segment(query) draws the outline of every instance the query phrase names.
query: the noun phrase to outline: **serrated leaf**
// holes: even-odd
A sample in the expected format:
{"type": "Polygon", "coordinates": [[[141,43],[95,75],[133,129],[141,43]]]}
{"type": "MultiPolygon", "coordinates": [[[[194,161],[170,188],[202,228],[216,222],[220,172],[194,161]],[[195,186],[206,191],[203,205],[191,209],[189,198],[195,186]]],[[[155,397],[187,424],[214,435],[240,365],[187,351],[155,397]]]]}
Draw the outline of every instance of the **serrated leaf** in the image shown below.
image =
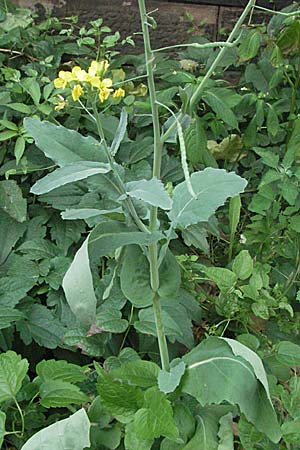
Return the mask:
{"type": "Polygon", "coordinates": [[[15,398],[19,390],[21,389],[22,383],[26,375],[29,365],[27,359],[22,359],[21,356],[12,351],[8,351],[5,353],[0,354],[0,402],[7,400],[11,400],[15,398]]]}
{"type": "Polygon", "coordinates": [[[174,439],[179,437],[178,431],[173,416],[173,412],[171,404],[166,395],[159,391],[157,387],[152,387],[145,392],[144,399],[143,408],[137,411],[134,417],[134,425],[137,436],[141,439],[150,439],[157,438],[161,436],[165,436],[174,439]]]}
{"type": "Polygon", "coordinates": [[[22,450],[83,450],[86,448],[90,448],[90,440],[89,436],[90,432],[90,423],[87,414],[83,408],[68,418],[57,422],[40,431],[31,437],[21,449],[22,450]]]}
{"type": "Polygon", "coordinates": [[[126,319],[122,319],[122,314],[121,312],[110,307],[107,307],[102,310],[96,314],[96,326],[103,331],[108,332],[117,333],[121,333],[125,332],[129,325],[128,321],[126,319]]]}
{"type": "Polygon", "coordinates": [[[12,323],[20,320],[24,318],[24,314],[20,311],[16,309],[0,306],[0,329],[4,329],[9,327],[12,323]]]}
{"type": "Polygon", "coordinates": [[[24,125],[29,135],[33,137],[37,146],[43,151],[46,156],[62,167],[68,164],[83,160],[84,161],[107,162],[99,142],[90,136],[84,137],[79,133],[73,130],[70,130],[62,126],[58,126],[46,121],[43,122],[35,118],[24,118],[24,125]]]}
{"type": "Polygon", "coordinates": [[[248,250],[243,250],[235,257],[232,268],[233,271],[237,276],[240,280],[245,280],[251,276],[253,271],[253,261],[250,254],[248,250]]]}
{"type": "Polygon", "coordinates": [[[141,389],[135,386],[132,386],[127,383],[123,383],[117,380],[115,380],[107,374],[103,374],[98,380],[97,389],[101,398],[101,402],[105,410],[122,423],[127,423],[132,420],[135,413],[142,406],[143,400],[143,394],[141,389]]]}
{"type": "Polygon", "coordinates": [[[59,380],[67,382],[74,383],[81,382],[85,380],[86,376],[84,372],[84,368],[78,365],[70,363],[64,360],[42,360],[37,364],[36,368],[36,372],[40,379],[44,381],[49,380],[59,380]]]}
{"type": "Polygon", "coordinates": [[[60,380],[47,380],[42,383],[39,388],[40,395],[41,397],[40,402],[43,406],[47,408],[55,407],[65,407],[72,404],[80,404],[88,401],[88,397],[76,386],[68,382],[60,380]]]}
{"type": "Polygon", "coordinates": [[[161,391],[167,394],[173,392],[177,387],[180,383],[180,381],[185,371],[185,363],[182,361],[176,365],[172,367],[171,368],[169,372],[162,370],[159,371],[158,380],[158,384],[160,391],[161,391]]]}
{"type": "Polygon", "coordinates": [[[212,167],[217,168],[218,166],[214,157],[208,149],[207,146],[207,137],[204,128],[202,124],[201,119],[197,118],[191,122],[188,128],[184,132],[184,137],[186,145],[187,158],[194,164],[201,163],[208,167],[208,166],[212,167]]]}
{"type": "Polygon", "coordinates": [[[109,172],[110,168],[108,164],[102,163],[98,163],[90,161],[82,161],[79,163],[75,162],[75,163],[68,164],[63,167],[56,170],[35,183],[32,187],[30,191],[34,194],[39,195],[47,193],[57,188],[70,183],[85,179],[91,176],[98,174],[104,174],[109,172]]]}
{"type": "Polygon", "coordinates": [[[21,223],[26,220],[27,208],[27,204],[26,200],[22,196],[22,191],[14,180],[5,180],[0,182],[0,208],[5,212],[11,217],[17,221],[21,223]]]}
{"type": "Polygon", "coordinates": [[[171,209],[172,201],[164,187],[161,181],[155,177],[150,180],[143,180],[128,182],[126,185],[126,192],[129,196],[143,201],[148,204],[162,209],[167,210],[171,209]]]}
{"type": "Polygon", "coordinates": [[[173,228],[186,228],[187,226],[201,222],[206,222],[225,201],[228,197],[232,197],[237,195],[243,191],[248,182],[232,172],[229,173],[222,169],[205,168],[205,170],[193,173],[191,176],[191,182],[197,198],[192,197],[188,189],[185,181],[175,187],[173,197],[173,205],[168,217],[171,219],[173,228]]]}
{"type": "Polygon", "coordinates": [[[157,385],[157,379],[159,372],[159,367],[154,363],[150,361],[136,360],[122,365],[122,366],[111,371],[110,374],[114,377],[126,381],[132,385],[135,385],[141,387],[151,387],[157,385]]]}
{"type": "Polygon", "coordinates": [[[153,439],[140,439],[137,435],[135,429],[135,425],[132,421],[126,425],[125,432],[125,437],[124,442],[126,450],[151,450],[153,443],[153,439]]]}
{"type": "MultiPolygon", "coordinates": [[[[258,369],[255,363],[253,367],[252,352],[249,360],[247,354],[247,360],[240,356],[239,350],[237,356],[232,353],[230,345],[226,343],[223,339],[215,338],[209,338],[204,341],[183,358],[188,366],[181,384],[183,392],[187,393],[193,396],[203,405],[226,401],[232,404],[237,404],[244,415],[251,422],[261,431],[265,433],[269,439],[276,443],[280,440],[281,435],[275,412],[269,398],[265,387],[258,378],[256,374],[258,369]]],[[[261,377],[260,370],[258,375],[261,377]]]]}

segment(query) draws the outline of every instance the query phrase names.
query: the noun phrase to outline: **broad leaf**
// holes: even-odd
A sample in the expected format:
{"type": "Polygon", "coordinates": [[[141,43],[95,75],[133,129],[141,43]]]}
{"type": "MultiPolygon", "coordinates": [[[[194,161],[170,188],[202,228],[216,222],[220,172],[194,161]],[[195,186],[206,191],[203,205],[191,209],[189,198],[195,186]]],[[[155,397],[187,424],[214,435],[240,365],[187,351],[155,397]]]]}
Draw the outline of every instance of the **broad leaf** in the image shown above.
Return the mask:
{"type": "Polygon", "coordinates": [[[214,157],[207,147],[207,136],[200,118],[195,118],[184,132],[184,137],[186,144],[186,148],[187,156],[188,160],[195,164],[199,163],[204,164],[205,167],[212,167],[217,168],[218,166],[214,157]]]}
{"type": "Polygon", "coordinates": [[[40,431],[31,437],[21,449],[22,450],[83,450],[90,447],[90,441],[89,437],[90,431],[90,423],[87,414],[83,408],[68,418],[57,422],[40,431]]]}
{"type": "Polygon", "coordinates": [[[191,179],[192,186],[197,198],[192,197],[189,191],[185,181],[175,187],[173,197],[173,205],[168,217],[171,219],[173,228],[185,228],[190,225],[202,222],[206,222],[225,201],[229,197],[235,196],[243,191],[248,182],[232,172],[229,173],[222,169],[205,168],[205,170],[193,173],[191,179]]]}
{"type": "Polygon", "coordinates": [[[90,266],[88,251],[88,237],[77,252],[72,263],[64,277],[62,285],[69,305],[72,311],[79,322],[90,325],[95,321],[96,313],[96,306],[97,300],[94,291],[92,276],[90,266]]]}
{"type": "Polygon", "coordinates": [[[218,428],[218,419],[213,412],[207,411],[204,408],[202,412],[196,416],[198,424],[194,435],[188,443],[188,444],[184,446],[182,450],[217,450],[218,446],[218,440],[217,436],[218,428]]]}
{"type": "Polygon", "coordinates": [[[15,398],[19,390],[21,389],[22,383],[26,375],[28,368],[28,363],[26,359],[21,359],[21,356],[12,351],[8,351],[5,353],[0,354],[0,402],[7,400],[11,400],[15,398]]]}
{"type": "Polygon", "coordinates": [[[144,399],[143,408],[137,411],[134,417],[134,426],[137,436],[141,439],[151,439],[160,437],[162,435],[174,439],[179,437],[177,428],[173,417],[173,413],[170,401],[167,399],[166,395],[159,391],[157,387],[152,387],[145,392],[144,399]]]}
{"type": "Polygon", "coordinates": [[[29,135],[33,137],[37,146],[42,150],[45,155],[61,167],[74,162],[83,161],[107,162],[103,150],[98,141],[91,137],[84,137],[76,131],[68,129],[62,126],[58,126],[46,121],[42,122],[35,118],[24,118],[24,125],[29,135]]]}
{"type": "Polygon", "coordinates": [[[143,201],[148,204],[162,209],[167,210],[171,209],[172,201],[164,187],[161,181],[155,177],[150,180],[145,180],[133,181],[126,184],[126,192],[129,196],[143,201]]]}
{"type": "Polygon", "coordinates": [[[0,210],[0,228],[6,232],[4,233],[0,233],[0,265],[4,263],[10,252],[20,237],[22,237],[25,231],[26,227],[26,223],[20,223],[13,219],[7,214],[2,210],[0,210]]]}
{"type": "Polygon", "coordinates": [[[0,329],[4,329],[9,327],[12,323],[12,322],[16,322],[24,318],[24,314],[20,311],[16,309],[12,308],[4,307],[0,307],[0,329]]]}
{"type": "Polygon", "coordinates": [[[157,380],[159,372],[159,367],[154,363],[150,361],[139,360],[135,360],[127,363],[118,368],[111,371],[110,374],[114,377],[126,381],[132,385],[135,385],[141,387],[151,387],[157,385],[157,380]]]}
{"type": "Polygon", "coordinates": [[[135,425],[132,421],[126,425],[125,432],[125,437],[124,442],[126,450],[151,450],[152,448],[153,443],[154,439],[142,439],[138,437],[135,429],[135,425]]]}
{"type": "Polygon", "coordinates": [[[222,417],[219,422],[220,422],[220,426],[218,434],[220,441],[218,446],[218,450],[234,450],[233,426],[233,422],[232,413],[228,413],[228,414],[222,417]]]}
{"type": "Polygon", "coordinates": [[[237,281],[237,275],[233,272],[228,269],[220,267],[207,267],[204,271],[208,278],[216,283],[221,292],[225,293],[231,290],[234,286],[237,281]]]}
{"type": "Polygon", "coordinates": [[[168,248],[166,255],[161,264],[159,268],[160,283],[159,287],[158,292],[161,297],[169,297],[173,296],[177,294],[180,287],[181,281],[181,270],[179,265],[175,257],[172,252],[168,248]]]}
{"type": "Polygon", "coordinates": [[[295,367],[300,366],[300,346],[292,342],[286,341],[282,341],[278,344],[277,349],[276,359],[281,363],[290,367],[295,367]]]}
{"type": "Polygon", "coordinates": [[[102,331],[116,333],[121,333],[125,332],[129,325],[127,320],[122,318],[122,313],[119,311],[110,307],[106,307],[96,314],[96,326],[102,331]]]}
{"type": "Polygon", "coordinates": [[[43,406],[47,408],[55,407],[65,407],[71,404],[79,404],[84,403],[88,401],[88,397],[76,386],[68,382],[60,380],[48,380],[42,383],[39,389],[41,398],[40,402],[43,406]]]}
{"type": "Polygon", "coordinates": [[[235,257],[232,268],[233,271],[237,276],[240,280],[245,280],[251,276],[253,271],[253,261],[248,251],[247,250],[243,250],[235,257]]]}
{"type": "Polygon", "coordinates": [[[66,209],[68,210],[62,212],[61,215],[62,219],[67,220],[76,220],[80,219],[84,220],[87,219],[101,215],[108,215],[116,213],[122,213],[122,211],[121,206],[120,208],[116,208],[111,210],[102,210],[89,208],[71,209],[66,209]]]}
{"type": "Polygon", "coordinates": [[[86,377],[83,368],[78,365],[69,363],[64,360],[43,360],[37,364],[36,369],[37,374],[41,380],[45,381],[48,380],[61,380],[67,382],[75,383],[84,381],[86,377]]]}
{"type": "MultiPolygon", "coordinates": [[[[256,426],[258,430],[262,431],[274,442],[278,442],[281,436],[280,429],[278,425],[276,415],[265,387],[260,380],[262,375],[260,369],[252,359],[254,351],[249,354],[245,353],[247,358],[236,356],[232,353],[230,345],[226,343],[223,339],[215,338],[210,338],[204,341],[183,358],[188,367],[182,381],[182,390],[187,393],[195,397],[203,406],[207,404],[218,403],[225,401],[232,404],[237,404],[246,418],[256,426]],[[256,372],[260,376],[259,380],[256,372]]],[[[237,355],[241,353],[238,348],[237,355]]]]}
{"type": "Polygon", "coordinates": [[[162,370],[160,370],[158,377],[158,384],[160,391],[161,391],[167,394],[173,392],[177,387],[180,383],[180,381],[185,371],[185,363],[182,361],[180,362],[174,366],[172,366],[169,372],[162,370]]]}
{"type": "Polygon", "coordinates": [[[216,114],[218,118],[222,120],[227,124],[233,128],[238,129],[238,122],[236,117],[232,110],[228,105],[224,98],[223,100],[221,93],[224,91],[219,91],[217,88],[215,89],[206,90],[202,97],[205,102],[209,105],[216,114]]]}
{"type": "Polygon", "coordinates": [[[12,218],[21,223],[26,220],[27,208],[27,204],[26,200],[22,196],[22,191],[14,180],[5,180],[0,182],[0,208],[5,212],[12,218]]]}
{"type": "Polygon", "coordinates": [[[89,177],[98,174],[104,174],[109,172],[110,168],[108,164],[89,161],[82,161],[65,165],[65,166],[54,171],[35,183],[31,188],[31,192],[37,195],[45,194],[57,188],[70,183],[88,178],[89,177]]]}
{"type": "Polygon", "coordinates": [[[241,60],[241,62],[244,62],[255,57],[259,49],[262,37],[260,32],[256,29],[254,29],[249,32],[243,40],[239,48],[239,56],[241,60]]]}

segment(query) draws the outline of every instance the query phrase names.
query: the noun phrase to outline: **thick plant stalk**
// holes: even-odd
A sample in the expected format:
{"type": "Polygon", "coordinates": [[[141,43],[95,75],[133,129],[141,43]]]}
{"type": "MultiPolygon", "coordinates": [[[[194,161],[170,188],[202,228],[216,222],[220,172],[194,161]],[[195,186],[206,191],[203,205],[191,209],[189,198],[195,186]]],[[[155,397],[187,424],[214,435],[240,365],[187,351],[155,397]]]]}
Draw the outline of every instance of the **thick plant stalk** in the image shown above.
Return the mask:
{"type": "MultiPolygon", "coordinates": [[[[191,98],[189,108],[191,113],[193,112],[196,104],[200,99],[204,89],[206,83],[210,78],[216,68],[223,57],[224,53],[226,52],[227,46],[223,46],[223,47],[219,52],[216,58],[212,64],[191,98]]],[[[243,12],[238,20],[235,25],[226,42],[228,44],[232,43],[236,37],[243,23],[248,15],[255,6],[256,0],[249,0],[249,1],[243,12]]]]}
{"type": "MultiPolygon", "coordinates": [[[[162,154],[162,143],[160,135],[160,126],[159,121],[158,106],[156,102],[156,96],[153,69],[154,71],[154,56],[151,47],[150,41],[149,26],[147,18],[147,14],[144,0],[138,0],[143,34],[145,58],[146,64],[148,84],[149,94],[151,106],[154,137],[154,151],[153,174],[154,177],[160,178],[162,154]]],[[[158,293],[159,285],[158,250],[157,243],[153,243],[149,247],[150,277],[151,287],[155,294],[153,305],[161,362],[163,370],[168,371],[170,367],[169,362],[169,357],[163,322],[161,304],[160,298],[158,293]]],[[[155,231],[157,224],[157,207],[151,207],[149,227],[150,232],[155,231]]]]}

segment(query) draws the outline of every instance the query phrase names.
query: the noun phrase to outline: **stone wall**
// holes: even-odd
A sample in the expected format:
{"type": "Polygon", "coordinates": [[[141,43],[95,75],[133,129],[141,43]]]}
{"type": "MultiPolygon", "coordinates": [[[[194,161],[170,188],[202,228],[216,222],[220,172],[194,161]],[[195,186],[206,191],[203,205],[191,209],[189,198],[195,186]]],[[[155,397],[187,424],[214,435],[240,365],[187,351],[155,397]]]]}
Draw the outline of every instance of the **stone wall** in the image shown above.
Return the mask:
{"type": "MultiPolygon", "coordinates": [[[[158,9],[154,16],[158,23],[157,29],[152,32],[152,42],[153,48],[186,42],[190,35],[191,24],[196,34],[202,34],[212,39],[217,39],[219,30],[224,28],[230,30],[248,0],[147,0],[147,7],[149,11],[158,9]]],[[[19,6],[35,8],[39,13],[49,9],[57,16],[65,16],[78,15],[80,23],[82,24],[99,17],[103,17],[105,25],[110,26],[113,31],[120,31],[122,38],[140,31],[139,17],[137,0],[14,0],[19,6]]],[[[261,0],[257,3],[262,6],[267,6],[279,9],[292,3],[292,0],[275,0],[275,4],[269,0],[261,0]]],[[[253,22],[260,22],[269,18],[268,14],[255,12],[253,22]]],[[[137,44],[137,49],[141,49],[141,38],[138,34],[134,38],[137,44]]]]}

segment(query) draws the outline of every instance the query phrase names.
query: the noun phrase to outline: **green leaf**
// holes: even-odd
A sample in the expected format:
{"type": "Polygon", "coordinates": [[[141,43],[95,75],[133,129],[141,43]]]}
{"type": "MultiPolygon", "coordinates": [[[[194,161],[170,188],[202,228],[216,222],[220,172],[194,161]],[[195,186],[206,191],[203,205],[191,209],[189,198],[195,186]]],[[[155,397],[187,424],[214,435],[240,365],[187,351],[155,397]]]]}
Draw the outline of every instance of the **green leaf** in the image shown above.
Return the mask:
{"type": "Polygon", "coordinates": [[[21,84],[23,88],[27,91],[36,105],[38,105],[40,101],[41,96],[41,92],[39,83],[33,78],[28,77],[23,79],[21,84]]]}
{"type": "Polygon", "coordinates": [[[82,208],[78,209],[66,209],[68,210],[62,212],[61,215],[62,219],[67,220],[76,220],[81,219],[83,220],[102,215],[106,215],[108,216],[111,214],[117,213],[121,213],[122,209],[121,208],[117,208],[109,210],[104,210],[88,208],[82,208]]]}
{"type": "Polygon", "coordinates": [[[295,367],[300,366],[300,346],[292,342],[286,341],[281,341],[277,346],[277,350],[276,359],[282,364],[286,365],[290,367],[295,367]]]}
{"type": "Polygon", "coordinates": [[[299,444],[300,438],[300,419],[296,419],[296,420],[285,422],[281,427],[283,438],[286,443],[291,445],[293,444],[297,446],[299,444]]]}
{"type": "Polygon", "coordinates": [[[166,255],[161,264],[159,268],[160,282],[158,292],[161,297],[169,297],[173,296],[177,294],[181,284],[181,270],[179,265],[175,257],[172,252],[168,248],[166,255]]]}
{"type": "Polygon", "coordinates": [[[234,450],[233,424],[233,422],[232,413],[228,413],[228,414],[222,417],[219,422],[220,426],[218,434],[220,441],[219,440],[218,450],[234,450]]]}
{"type": "MultiPolygon", "coordinates": [[[[230,237],[230,250],[232,253],[232,246],[233,248],[235,234],[237,230],[238,224],[240,219],[241,205],[241,201],[240,194],[236,196],[231,198],[229,204],[229,215],[230,237]]],[[[231,252],[230,255],[231,257],[231,252]]]]}
{"type": "Polygon", "coordinates": [[[76,383],[84,381],[86,377],[84,368],[78,365],[69,363],[64,360],[42,360],[37,364],[36,368],[36,372],[39,377],[42,381],[56,380],[60,380],[65,382],[76,383]]]}
{"type": "Polygon", "coordinates": [[[218,430],[218,418],[211,412],[205,410],[201,411],[196,417],[198,423],[196,431],[194,435],[188,443],[188,444],[184,446],[182,450],[217,450],[218,444],[217,434],[218,430]]]}
{"type": "Polygon", "coordinates": [[[192,198],[185,181],[177,185],[174,190],[173,199],[173,205],[169,215],[173,227],[186,228],[187,226],[201,222],[206,222],[225,201],[229,197],[235,196],[243,191],[247,182],[232,172],[229,173],[222,169],[205,168],[205,170],[193,173],[191,176],[191,182],[197,198],[192,198]]]}
{"type": "Polygon", "coordinates": [[[18,132],[13,130],[7,130],[0,132],[0,142],[11,139],[12,138],[18,135],[18,132]]]}
{"type": "Polygon", "coordinates": [[[243,250],[235,257],[232,268],[233,271],[237,276],[240,280],[245,280],[251,276],[253,272],[253,261],[248,251],[249,250],[243,250]]]}
{"type": "Polygon", "coordinates": [[[120,274],[121,289],[126,298],[136,307],[141,308],[151,305],[155,294],[152,290],[150,284],[150,268],[149,263],[145,255],[143,254],[141,249],[136,245],[130,245],[125,248],[123,263],[120,274]]]}
{"type": "Polygon", "coordinates": [[[258,356],[238,343],[243,349],[242,353],[239,348],[235,348],[236,355],[232,353],[231,345],[223,339],[215,338],[209,338],[204,341],[183,358],[188,367],[182,380],[182,391],[193,396],[203,405],[226,401],[231,404],[237,404],[244,415],[251,422],[271,440],[276,443],[280,440],[281,435],[275,412],[269,398],[264,384],[260,381],[261,377],[266,378],[265,372],[261,372],[261,366],[257,364],[258,356]],[[253,361],[253,355],[257,356],[253,361]],[[243,357],[238,356],[243,353],[243,357]]]}
{"type": "Polygon", "coordinates": [[[106,308],[102,308],[104,309],[96,314],[96,324],[97,328],[101,329],[101,331],[116,333],[121,333],[125,332],[129,325],[128,321],[122,318],[122,313],[110,307],[106,308]]]}
{"type": "Polygon", "coordinates": [[[239,55],[241,62],[244,62],[255,57],[256,56],[260,46],[261,40],[261,34],[258,30],[254,29],[247,33],[246,37],[243,39],[241,44],[239,48],[239,55]]]}
{"type": "Polygon", "coordinates": [[[16,164],[20,164],[19,163],[23,155],[25,149],[25,145],[26,143],[24,138],[22,137],[24,136],[19,136],[16,141],[15,144],[14,149],[14,153],[16,160],[16,164]]]}
{"type": "Polygon", "coordinates": [[[125,224],[120,222],[109,222],[105,223],[102,223],[95,227],[90,234],[89,239],[89,252],[96,255],[98,258],[102,256],[111,254],[117,249],[126,245],[134,244],[141,245],[148,245],[159,240],[162,236],[159,232],[147,233],[140,232],[133,228],[131,228],[125,224]]]}
{"type": "Polygon", "coordinates": [[[107,162],[104,156],[103,150],[98,141],[91,137],[84,137],[76,131],[68,129],[62,126],[58,126],[46,121],[42,122],[35,118],[24,118],[24,125],[27,131],[35,140],[36,145],[40,148],[48,158],[50,158],[61,167],[74,162],[83,161],[107,162]]]}
{"type": "Polygon", "coordinates": [[[205,165],[205,167],[212,167],[217,168],[218,166],[213,156],[207,147],[207,137],[203,126],[200,118],[195,118],[184,132],[184,137],[186,145],[187,158],[191,163],[196,164],[200,163],[205,165]]]}
{"type": "Polygon", "coordinates": [[[21,389],[22,383],[27,373],[29,365],[27,359],[21,359],[21,356],[12,351],[8,351],[5,353],[0,354],[0,402],[7,400],[11,400],[15,398],[19,390],[21,389]]]}
{"type": "Polygon", "coordinates": [[[152,448],[153,443],[153,439],[143,439],[138,437],[135,429],[135,425],[132,421],[126,425],[125,432],[125,437],[124,442],[126,450],[151,450],[152,448]]]}
{"type": "Polygon", "coordinates": [[[113,156],[115,156],[125,135],[126,131],[128,118],[128,114],[125,108],[122,108],[122,109],[120,117],[120,121],[117,130],[110,148],[110,151],[113,156]]]}
{"type": "Polygon", "coordinates": [[[132,420],[135,413],[143,405],[143,394],[141,389],[137,387],[113,379],[110,375],[104,373],[98,380],[97,389],[101,398],[101,402],[105,410],[122,423],[127,423],[132,420]]]}
{"type": "Polygon", "coordinates": [[[0,182],[0,208],[5,212],[11,217],[17,221],[21,223],[26,220],[27,210],[27,204],[26,200],[22,196],[22,192],[20,188],[14,180],[5,180],[0,182]]]}
{"type": "Polygon", "coordinates": [[[23,103],[10,103],[6,105],[9,108],[27,115],[31,115],[32,111],[31,107],[23,103]]]}
{"type": "Polygon", "coordinates": [[[98,163],[90,161],[82,161],[78,163],[77,162],[65,165],[65,166],[52,172],[40,180],[35,183],[32,187],[30,192],[38,195],[47,193],[61,186],[81,180],[85,179],[91,176],[98,174],[104,174],[109,172],[110,168],[108,164],[102,163],[98,163]]]}
{"type": "Polygon", "coordinates": [[[157,438],[163,435],[172,439],[178,438],[178,431],[173,416],[173,412],[170,401],[167,399],[166,395],[159,391],[157,387],[152,387],[145,392],[144,399],[143,408],[137,411],[134,417],[134,426],[137,436],[141,439],[150,439],[157,438]]]}
{"type": "Polygon", "coordinates": [[[162,370],[159,371],[158,380],[158,384],[160,391],[164,392],[166,394],[173,392],[177,387],[180,383],[180,381],[185,371],[185,363],[182,361],[180,362],[174,366],[172,366],[169,372],[162,370]]]}
{"type": "Polygon", "coordinates": [[[162,209],[167,210],[171,209],[172,201],[164,187],[161,181],[155,177],[150,180],[143,180],[128,182],[126,185],[126,194],[134,198],[141,200],[146,203],[151,205],[162,209]]]}
{"type": "Polygon", "coordinates": [[[90,432],[90,423],[87,414],[83,408],[68,418],[57,422],[40,431],[31,437],[21,449],[22,450],[83,450],[90,447],[90,440],[89,436],[90,432]]]}
{"type": "Polygon", "coordinates": [[[41,384],[39,389],[41,398],[40,402],[43,406],[47,408],[55,407],[65,407],[71,404],[79,404],[84,403],[88,401],[88,397],[83,393],[82,393],[78,387],[68,382],[60,380],[47,380],[41,384]]]}
{"type": "Polygon", "coordinates": [[[68,303],[73,313],[80,323],[90,325],[95,321],[96,315],[96,307],[97,301],[94,290],[92,276],[90,268],[88,249],[88,242],[89,238],[87,238],[76,254],[71,265],[65,275],[62,284],[66,297],[68,303]]]}
{"type": "Polygon", "coordinates": [[[5,429],[6,415],[3,411],[0,411],[0,448],[2,448],[2,446],[4,439],[6,431],[5,429]]]}
{"type": "Polygon", "coordinates": [[[208,278],[216,283],[221,292],[225,293],[229,291],[234,287],[237,280],[237,275],[233,272],[228,269],[224,268],[214,267],[209,267],[204,270],[204,271],[208,278]]]}
{"type": "Polygon", "coordinates": [[[20,311],[16,309],[7,307],[0,306],[0,329],[4,329],[9,327],[12,323],[20,320],[24,318],[24,314],[20,311]]]}
{"type": "Polygon", "coordinates": [[[25,231],[26,227],[26,223],[20,223],[11,218],[10,216],[0,209],[0,229],[7,231],[4,233],[0,233],[0,265],[2,265],[17,242],[23,235],[25,231]]]}
{"type": "Polygon", "coordinates": [[[278,118],[276,111],[273,106],[269,104],[268,106],[267,121],[267,129],[269,133],[273,136],[276,136],[280,129],[279,119],[278,118]]]}
{"type": "Polygon", "coordinates": [[[110,373],[113,377],[127,382],[131,385],[135,385],[141,387],[151,387],[157,385],[157,380],[159,372],[159,367],[154,363],[150,361],[136,360],[127,363],[118,368],[111,371],[110,373]]]}
{"type": "Polygon", "coordinates": [[[116,425],[106,429],[102,429],[97,425],[92,424],[91,433],[91,441],[93,448],[99,448],[103,447],[103,443],[105,443],[105,448],[113,450],[119,448],[120,443],[122,435],[121,428],[116,423],[116,425]]]}
{"type": "Polygon", "coordinates": [[[211,107],[216,114],[218,118],[222,120],[232,128],[238,129],[238,123],[237,119],[235,115],[224,99],[222,98],[221,93],[217,88],[211,89],[206,90],[202,97],[205,102],[211,107]]]}

